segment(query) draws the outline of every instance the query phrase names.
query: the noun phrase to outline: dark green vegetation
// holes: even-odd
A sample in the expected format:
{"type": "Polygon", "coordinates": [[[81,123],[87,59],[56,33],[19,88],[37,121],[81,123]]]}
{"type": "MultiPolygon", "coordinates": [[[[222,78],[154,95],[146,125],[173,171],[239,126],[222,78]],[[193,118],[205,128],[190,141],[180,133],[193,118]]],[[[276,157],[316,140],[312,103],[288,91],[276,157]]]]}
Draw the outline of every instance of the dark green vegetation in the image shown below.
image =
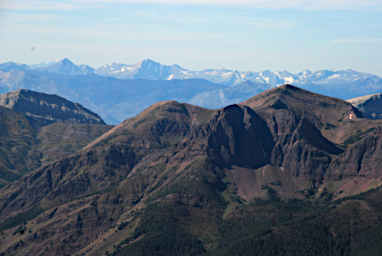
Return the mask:
{"type": "Polygon", "coordinates": [[[160,102],[150,107],[134,118],[125,121],[94,140],[86,140],[96,134],[97,128],[92,125],[80,127],[74,124],[56,123],[40,128],[38,140],[47,142],[30,148],[44,152],[41,166],[0,189],[0,252],[4,255],[273,255],[342,255],[380,255],[382,244],[382,133],[382,121],[363,118],[361,112],[350,104],[340,100],[311,93],[288,85],[258,95],[245,102],[216,110],[209,110],[173,101],[160,102]],[[51,160],[57,153],[61,158],[56,161],[51,160]]]}

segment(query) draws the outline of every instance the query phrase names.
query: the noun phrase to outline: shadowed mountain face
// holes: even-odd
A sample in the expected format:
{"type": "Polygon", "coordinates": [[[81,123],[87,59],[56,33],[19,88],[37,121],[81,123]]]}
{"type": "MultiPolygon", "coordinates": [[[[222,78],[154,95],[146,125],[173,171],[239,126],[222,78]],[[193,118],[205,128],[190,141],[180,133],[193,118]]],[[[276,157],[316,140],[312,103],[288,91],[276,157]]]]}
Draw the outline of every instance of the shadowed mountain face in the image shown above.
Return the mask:
{"type": "Polygon", "coordinates": [[[362,114],[348,102],[315,94],[289,85],[285,85],[258,95],[242,103],[215,110],[211,110],[171,101],[157,103],[136,116],[111,129],[74,154],[47,164],[0,190],[0,227],[2,231],[0,251],[6,255],[245,255],[252,253],[256,255],[356,255],[360,252],[377,256],[382,240],[380,234],[382,223],[379,217],[382,208],[378,202],[382,194],[378,188],[381,184],[381,121],[362,118],[362,114]]]}
{"type": "Polygon", "coordinates": [[[369,95],[348,100],[348,101],[364,113],[364,115],[370,118],[375,119],[382,119],[382,94],[372,94],[374,95],[369,95]]]}
{"type": "Polygon", "coordinates": [[[270,131],[267,126],[265,121],[250,108],[237,105],[231,105],[217,112],[214,118],[210,121],[211,133],[208,139],[208,155],[210,159],[223,168],[229,166],[236,165],[256,169],[269,163],[272,149],[274,142],[270,131]]]}

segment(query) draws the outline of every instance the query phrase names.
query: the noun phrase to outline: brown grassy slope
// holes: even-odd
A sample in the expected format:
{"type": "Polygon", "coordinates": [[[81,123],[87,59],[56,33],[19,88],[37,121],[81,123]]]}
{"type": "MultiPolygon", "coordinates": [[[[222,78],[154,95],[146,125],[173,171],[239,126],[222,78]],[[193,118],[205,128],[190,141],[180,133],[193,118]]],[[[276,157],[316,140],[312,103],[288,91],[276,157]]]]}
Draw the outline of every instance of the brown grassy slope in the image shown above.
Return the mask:
{"type": "Polygon", "coordinates": [[[34,144],[36,143],[36,138],[35,140],[36,132],[24,115],[15,112],[3,107],[0,107],[0,155],[1,153],[0,162],[0,178],[5,182],[9,182],[18,178],[22,173],[26,172],[27,167],[26,167],[31,160],[26,157],[34,144]]]}
{"type": "Polygon", "coordinates": [[[51,161],[55,161],[78,151],[84,147],[96,138],[102,135],[113,127],[112,126],[97,124],[82,124],[66,122],[57,122],[40,128],[37,135],[38,143],[34,148],[35,151],[39,152],[42,156],[40,161],[44,164],[51,161]]]}
{"type": "Polygon", "coordinates": [[[15,180],[24,174],[39,167],[43,164],[50,161],[54,161],[69,155],[79,150],[95,138],[101,135],[112,127],[108,126],[95,124],[79,124],[67,122],[63,123],[60,122],[37,128],[22,114],[0,107],[1,140],[0,153],[0,177],[3,185],[15,180]]]}
{"type": "Polygon", "coordinates": [[[5,185],[12,181],[17,179],[24,174],[39,167],[43,164],[47,162],[56,160],[75,152],[83,147],[95,138],[101,135],[111,127],[104,125],[103,121],[95,114],[77,104],[75,104],[60,97],[26,90],[20,90],[0,95],[0,105],[6,106],[1,108],[1,113],[0,124],[1,128],[0,167],[0,184],[5,185]]]}
{"type": "MultiPolygon", "coordinates": [[[[362,119],[356,109],[343,101],[314,94],[288,85],[267,92],[255,97],[240,105],[233,105],[217,110],[208,110],[171,101],[159,103],[149,108],[136,117],[125,121],[102,136],[77,153],[55,162],[50,163],[0,191],[0,215],[3,221],[0,225],[4,233],[0,251],[17,255],[29,254],[64,255],[72,254],[102,255],[107,252],[114,252],[118,255],[150,255],[156,250],[168,255],[197,255],[217,250],[222,240],[219,228],[239,216],[242,221],[254,214],[269,223],[278,222],[278,208],[258,205],[258,199],[281,202],[297,198],[310,201],[314,199],[329,200],[362,192],[380,184],[379,166],[381,166],[378,127],[381,122],[362,119]],[[368,127],[359,134],[353,132],[368,127]],[[358,170],[354,166],[360,163],[362,168],[358,170]]],[[[259,233],[268,230],[255,220],[259,233]]],[[[293,210],[282,210],[280,218],[285,218],[293,210]]]]}

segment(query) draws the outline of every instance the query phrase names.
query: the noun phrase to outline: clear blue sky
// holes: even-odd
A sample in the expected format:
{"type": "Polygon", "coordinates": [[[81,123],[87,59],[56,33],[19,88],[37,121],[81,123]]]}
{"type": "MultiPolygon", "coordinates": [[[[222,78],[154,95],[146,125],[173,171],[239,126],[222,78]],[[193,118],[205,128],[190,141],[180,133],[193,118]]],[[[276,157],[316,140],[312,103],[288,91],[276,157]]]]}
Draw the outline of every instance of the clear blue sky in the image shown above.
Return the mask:
{"type": "Polygon", "coordinates": [[[191,69],[216,68],[228,68],[257,71],[268,69],[273,70],[287,70],[295,72],[305,69],[344,69],[348,68],[382,75],[382,0],[276,0],[272,1],[260,0],[104,0],[0,0],[0,62],[13,61],[30,64],[50,61],[67,57],[79,64],[88,64],[95,67],[112,62],[135,63],[145,58],[151,58],[165,64],[178,64],[191,69]]]}

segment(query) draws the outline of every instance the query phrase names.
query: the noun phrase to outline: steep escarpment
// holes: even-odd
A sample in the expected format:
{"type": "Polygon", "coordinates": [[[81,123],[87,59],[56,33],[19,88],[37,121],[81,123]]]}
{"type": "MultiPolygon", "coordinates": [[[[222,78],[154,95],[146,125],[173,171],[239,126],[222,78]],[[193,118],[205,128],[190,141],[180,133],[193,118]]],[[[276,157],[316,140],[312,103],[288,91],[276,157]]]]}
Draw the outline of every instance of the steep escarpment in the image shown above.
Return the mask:
{"type": "Polygon", "coordinates": [[[208,154],[212,161],[223,167],[228,167],[235,165],[244,166],[255,169],[269,163],[272,149],[274,145],[273,139],[271,133],[268,128],[265,121],[261,118],[250,108],[237,105],[232,105],[219,110],[210,122],[210,133],[208,137],[208,154]]]}

